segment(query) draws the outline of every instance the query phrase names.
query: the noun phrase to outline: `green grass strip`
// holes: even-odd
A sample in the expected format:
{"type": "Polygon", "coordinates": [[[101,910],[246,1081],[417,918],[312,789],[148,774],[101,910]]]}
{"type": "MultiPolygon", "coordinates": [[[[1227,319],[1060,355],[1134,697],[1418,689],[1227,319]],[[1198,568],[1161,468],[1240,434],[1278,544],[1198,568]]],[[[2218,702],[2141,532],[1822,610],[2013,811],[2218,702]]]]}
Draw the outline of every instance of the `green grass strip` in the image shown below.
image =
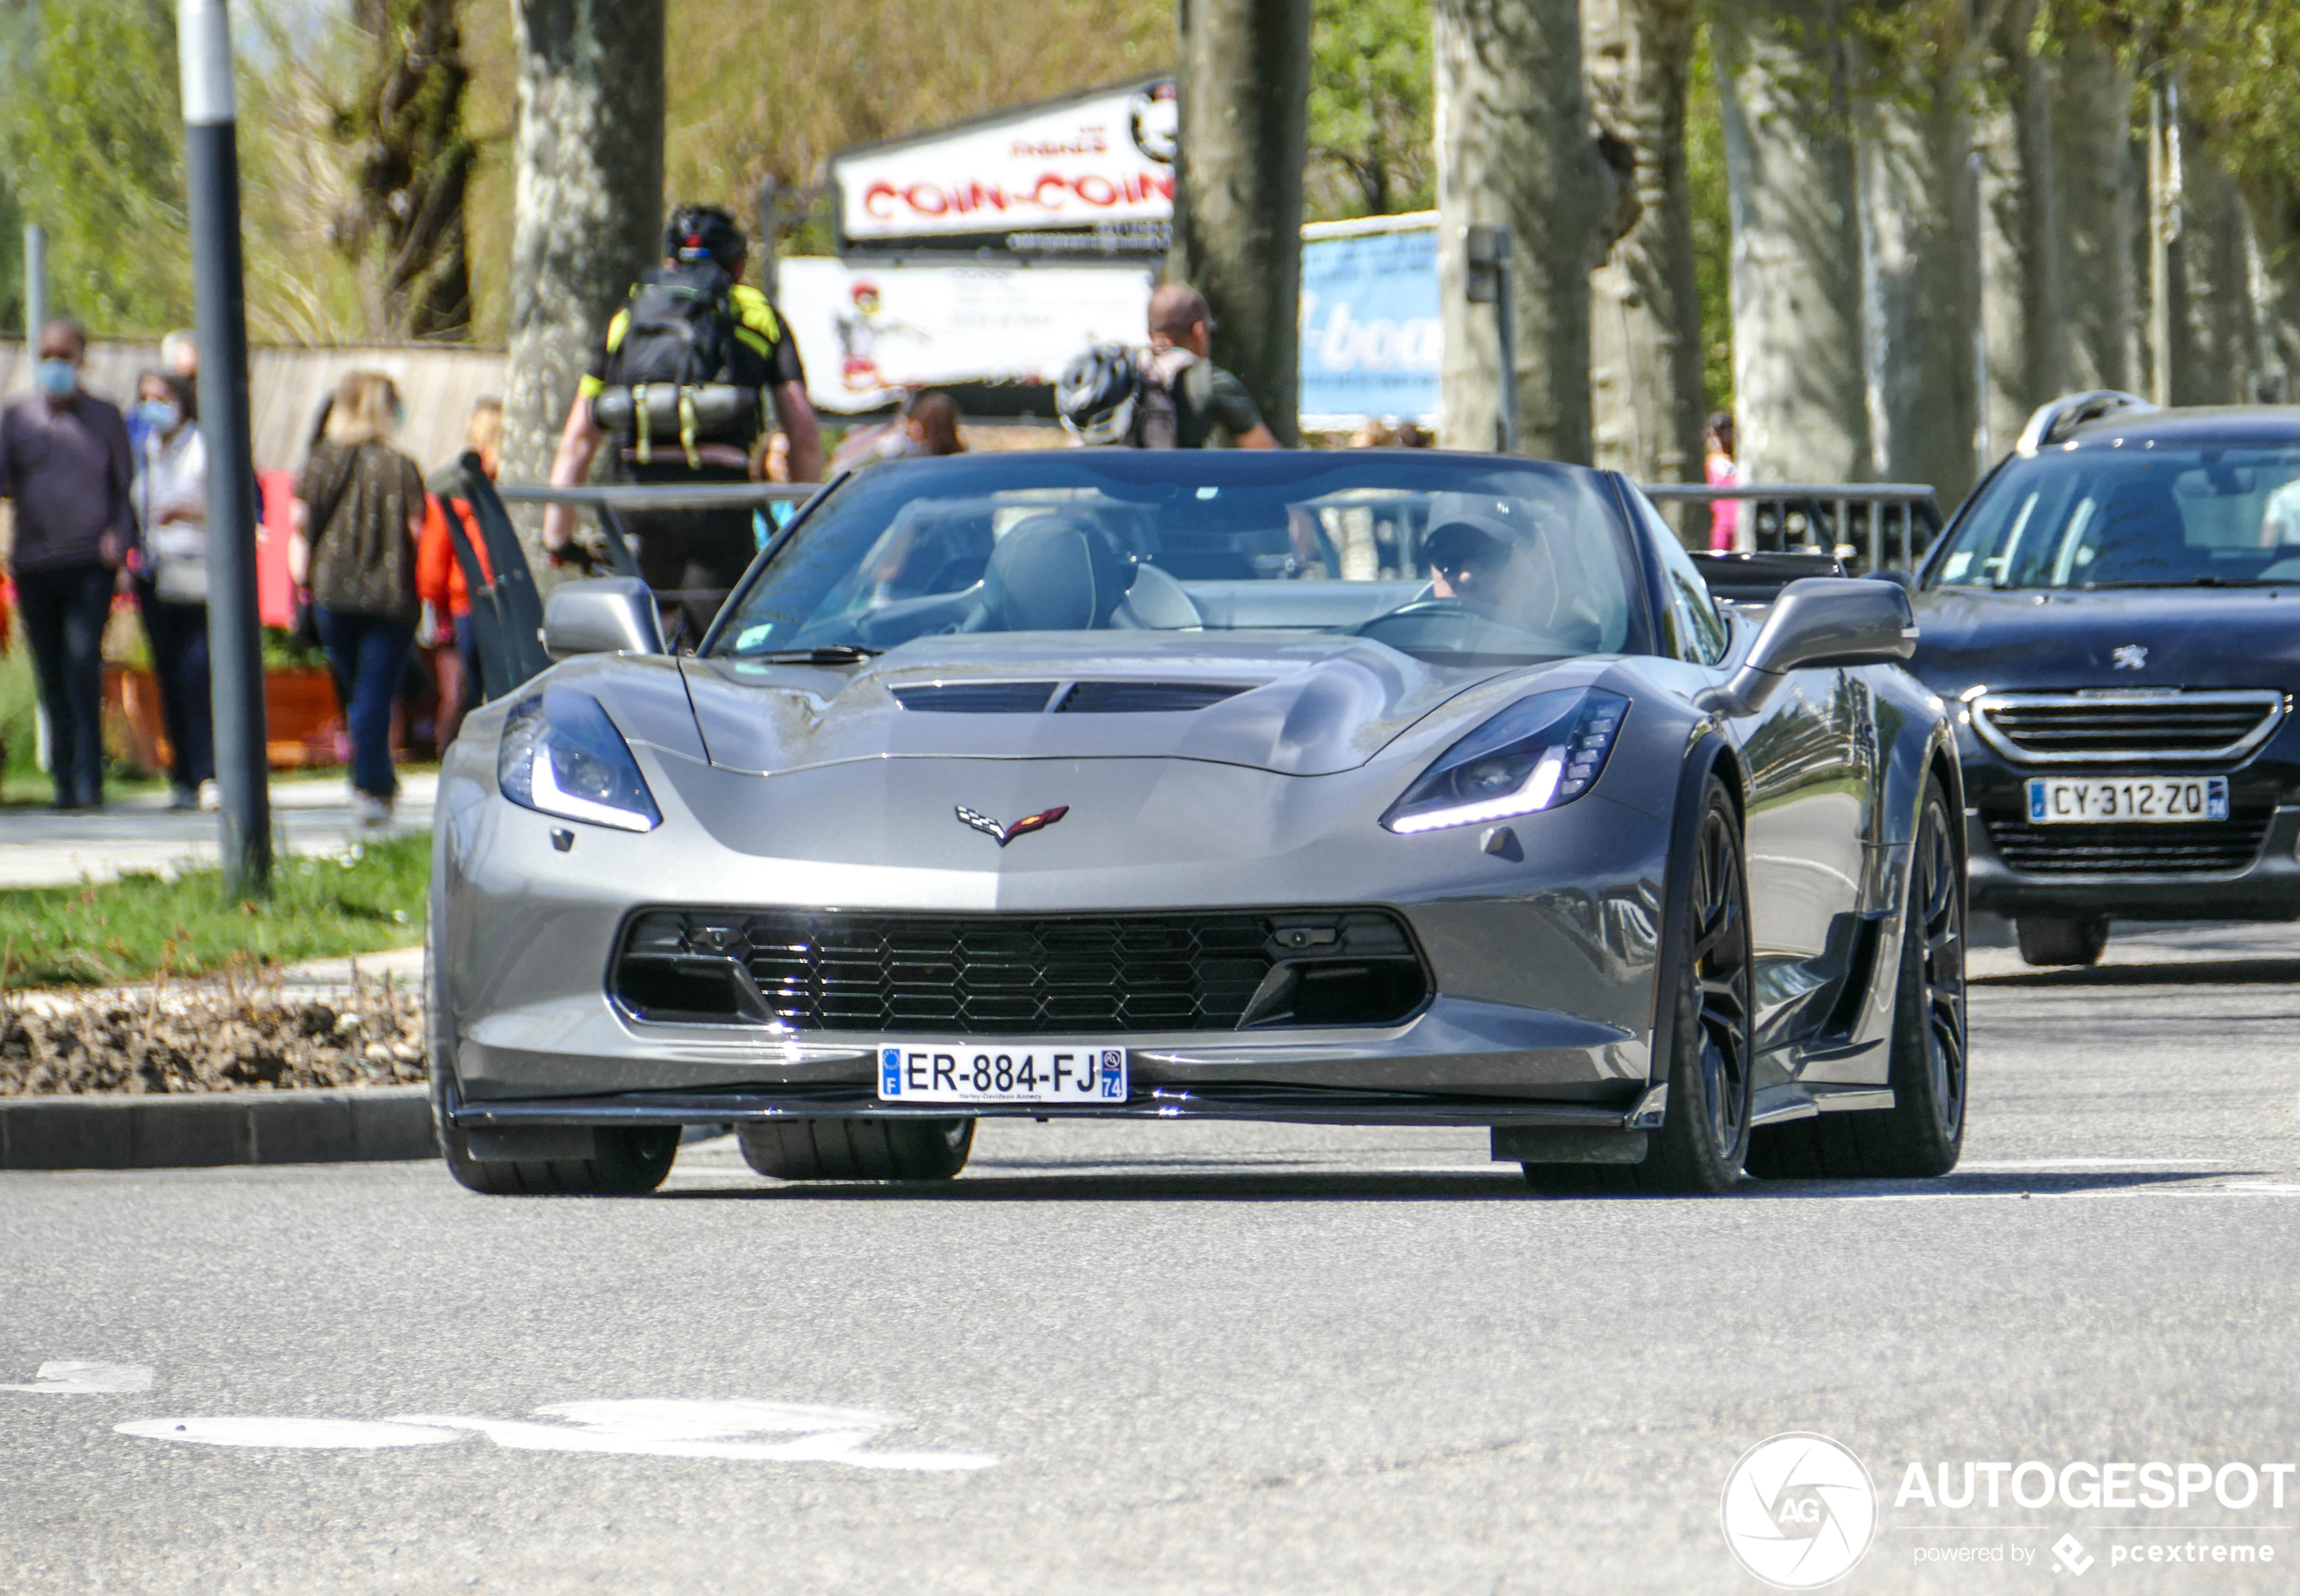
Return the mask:
{"type": "Polygon", "coordinates": [[[432,846],[430,836],[418,834],[357,844],[338,855],[280,857],[275,864],[273,896],[264,903],[242,902],[228,894],[219,870],[186,871],[172,879],[136,873],[105,884],[0,891],[0,946],[9,988],[110,985],[168,973],[184,977],[382,951],[420,942],[432,846]]]}

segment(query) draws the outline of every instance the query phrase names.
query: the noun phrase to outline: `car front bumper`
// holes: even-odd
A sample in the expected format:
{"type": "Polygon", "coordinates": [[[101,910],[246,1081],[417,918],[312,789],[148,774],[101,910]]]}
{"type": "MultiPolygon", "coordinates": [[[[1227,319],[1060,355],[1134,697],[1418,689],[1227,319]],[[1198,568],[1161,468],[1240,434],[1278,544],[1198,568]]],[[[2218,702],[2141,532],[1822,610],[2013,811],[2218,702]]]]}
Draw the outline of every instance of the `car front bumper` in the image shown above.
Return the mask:
{"type": "Polygon", "coordinates": [[[2144,920],[2236,920],[2287,921],[2300,916],[2300,807],[2276,808],[2257,858],[2242,871],[2209,874],[2040,874],[2019,871],[2007,864],[1980,810],[1967,811],[1971,907],[2006,916],[2109,917],[2144,920]]]}

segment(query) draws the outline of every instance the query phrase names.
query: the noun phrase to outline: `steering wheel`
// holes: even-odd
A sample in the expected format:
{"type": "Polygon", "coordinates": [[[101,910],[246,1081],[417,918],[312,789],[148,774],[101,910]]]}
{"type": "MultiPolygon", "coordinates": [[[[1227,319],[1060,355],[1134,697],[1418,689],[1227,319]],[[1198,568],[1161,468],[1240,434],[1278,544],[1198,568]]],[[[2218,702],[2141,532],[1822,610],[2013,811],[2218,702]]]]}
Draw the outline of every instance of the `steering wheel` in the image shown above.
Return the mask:
{"type": "Polygon", "coordinates": [[[1355,629],[1355,636],[1375,636],[1377,629],[1394,622],[1425,618],[1459,616],[1521,631],[1526,628],[1493,607],[1479,601],[1454,597],[1417,598],[1366,622],[1355,629]]]}

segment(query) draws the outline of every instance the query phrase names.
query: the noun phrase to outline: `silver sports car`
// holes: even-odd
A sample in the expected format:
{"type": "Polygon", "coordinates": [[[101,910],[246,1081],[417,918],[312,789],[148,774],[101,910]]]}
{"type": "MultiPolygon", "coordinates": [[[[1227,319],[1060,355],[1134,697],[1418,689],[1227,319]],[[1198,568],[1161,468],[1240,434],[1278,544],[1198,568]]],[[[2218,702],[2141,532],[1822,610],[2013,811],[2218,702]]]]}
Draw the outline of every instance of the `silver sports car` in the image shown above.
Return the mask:
{"type": "Polygon", "coordinates": [[[982,1115],[1484,1126],[1538,1190],[1723,1190],[1743,1175],[1938,1175],[1960,1155],[1965,1101],[1963,798],[1943,706],[1899,667],[1915,636],[1902,588],[1834,576],[1793,581],[1764,605],[1720,605],[1647,500],[1618,474],[1522,460],[1420,452],[1147,452],[1112,448],[878,464],[830,486],[765,549],[694,654],[665,652],[651,594],[631,578],[570,583],[551,596],[543,630],[555,666],[469,719],[443,770],[430,914],[434,1093],[449,1170],[481,1192],[639,1192],[664,1180],[685,1125],[732,1123],[759,1172],[791,1180],[931,1180],[956,1174],[982,1115]]]}

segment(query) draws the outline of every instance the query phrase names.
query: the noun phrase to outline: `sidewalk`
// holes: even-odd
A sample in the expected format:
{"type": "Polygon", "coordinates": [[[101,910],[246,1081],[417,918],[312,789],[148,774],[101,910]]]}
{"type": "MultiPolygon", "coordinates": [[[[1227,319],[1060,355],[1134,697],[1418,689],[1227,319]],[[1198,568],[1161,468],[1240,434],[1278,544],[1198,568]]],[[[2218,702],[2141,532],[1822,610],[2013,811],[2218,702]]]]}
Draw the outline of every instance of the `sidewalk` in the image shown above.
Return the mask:
{"type": "MultiPolygon", "coordinates": [[[[170,875],[181,868],[214,868],[220,860],[220,821],[214,813],[170,811],[164,794],[151,794],[109,805],[100,812],[60,815],[33,808],[0,809],[0,889],[109,880],[127,873],[150,871],[170,875]]],[[[436,787],[436,773],[414,772],[403,775],[396,823],[387,830],[362,827],[351,812],[348,785],[342,776],[273,780],[271,788],[275,846],[287,854],[336,853],[353,841],[430,829],[436,787]]]]}

